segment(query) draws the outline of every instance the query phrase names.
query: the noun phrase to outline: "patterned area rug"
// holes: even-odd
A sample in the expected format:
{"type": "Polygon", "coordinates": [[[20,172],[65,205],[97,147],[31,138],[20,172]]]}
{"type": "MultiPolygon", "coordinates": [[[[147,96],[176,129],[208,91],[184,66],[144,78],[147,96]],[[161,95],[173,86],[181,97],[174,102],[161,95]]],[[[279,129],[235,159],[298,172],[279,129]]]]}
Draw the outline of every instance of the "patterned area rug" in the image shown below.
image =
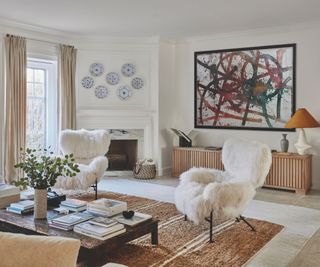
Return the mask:
{"type": "MultiPolygon", "coordinates": [[[[209,238],[208,229],[210,224],[206,223],[196,225],[188,221],[184,221],[184,216],[178,212],[173,204],[147,199],[139,197],[113,193],[100,193],[98,198],[111,198],[126,201],[129,209],[152,215],[159,220],[159,246],[152,246],[150,240],[150,235],[145,236],[127,244],[120,249],[112,253],[106,254],[108,262],[114,262],[123,264],[133,267],[160,266],[189,267],[198,266],[196,267],[230,266],[234,267],[241,266],[246,262],[278,233],[280,232],[283,226],[260,220],[248,219],[249,222],[255,226],[257,232],[252,232],[244,222],[237,223],[232,220],[226,221],[215,221],[213,230],[214,234],[214,243],[208,243],[209,238]]],[[[93,194],[86,194],[75,198],[89,201],[93,200],[93,194]]]]}

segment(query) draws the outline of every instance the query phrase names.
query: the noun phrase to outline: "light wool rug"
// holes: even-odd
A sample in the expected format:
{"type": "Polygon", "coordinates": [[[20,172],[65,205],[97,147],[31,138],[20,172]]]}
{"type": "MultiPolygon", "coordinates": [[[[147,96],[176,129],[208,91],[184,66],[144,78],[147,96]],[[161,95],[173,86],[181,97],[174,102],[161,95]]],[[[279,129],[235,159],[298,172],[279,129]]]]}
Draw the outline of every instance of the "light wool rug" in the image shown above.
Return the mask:
{"type": "MultiPolygon", "coordinates": [[[[213,232],[215,243],[208,243],[209,237],[208,231],[209,227],[209,223],[204,223],[200,225],[196,225],[188,221],[184,221],[184,216],[178,212],[173,204],[148,199],[139,197],[113,193],[100,193],[98,198],[111,198],[128,202],[128,208],[137,211],[152,215],[159,220],[159,246],[152,246],[150,240],[150,235],[145,236],[127,244],[119,250],[112,252],[106,252],[107,261],[119,263],[127,265],[131,267],[160,266],[190,267],[195,266],[230,266],[235,267],[243,265],[276,235],[280,232],[283,226],[260,220],[248,219],[256,227],[256,232],[252,232],[243,222],[237,223],[232,220],[226,221],[215,221],[213,232]]],[[[93,194],[84,194],[76,198],[89,201],[93,199],[93,194]]]]}

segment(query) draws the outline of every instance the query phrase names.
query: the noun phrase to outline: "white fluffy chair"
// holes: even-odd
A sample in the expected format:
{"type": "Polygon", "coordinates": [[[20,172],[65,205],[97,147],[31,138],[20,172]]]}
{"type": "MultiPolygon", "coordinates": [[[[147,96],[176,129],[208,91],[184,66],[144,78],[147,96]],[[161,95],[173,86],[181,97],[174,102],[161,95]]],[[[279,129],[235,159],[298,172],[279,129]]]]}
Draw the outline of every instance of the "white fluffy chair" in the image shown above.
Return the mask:
{"type": "Polygon", "coordinates": [[[80,173],[73,177],[58,177],[55,187],[57,188],[70,189],[80,189],[84,190],[87,189],[94,184],[94,188],[96,192],[96,198],[97,196],[97,182],[100,180],[108,166],[108,160],[105,155],[108,151],[110,144],[110,135],[104,130],[96,130],[90,131],[83,129],[79,130],[63,130],[60,134],[60,148],[63,154],[73,154],[75,158],[75,162],[79,164],[80,173]]]}
{"type": "Polygon", "coordinates": [[[180,175],[180,182],[175,192],[175,203],[178,210],[195,223],[197,224],[206,220],[210,223],[210,242],[212,242],[212,224],[213,218],[221,218],[225,219],[236,218],[238,221],[242,220],[250,226],[253,231],[255,229],[241,215],[248,203],[254,197],[257,188],[263,185],[270,168],[272,159],[270,148],[266,145],[258,142],[229,139],[224,144],[222,152],[222,161],[224,165],[225,171],[203,168],[193,168],[188,171],[180,175]]]}

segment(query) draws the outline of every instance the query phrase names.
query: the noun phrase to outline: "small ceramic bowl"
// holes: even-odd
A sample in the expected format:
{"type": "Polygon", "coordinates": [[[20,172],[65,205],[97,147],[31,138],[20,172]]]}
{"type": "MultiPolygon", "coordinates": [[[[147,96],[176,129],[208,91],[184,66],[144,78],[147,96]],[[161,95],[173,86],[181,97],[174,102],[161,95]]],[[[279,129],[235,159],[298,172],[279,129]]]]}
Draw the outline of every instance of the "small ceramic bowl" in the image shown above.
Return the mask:
{"type": "Polygon", "coordinates": [[[131,219],[134,215],[134,211],[132,210],[128,210],[130,211],[123,211],[122,213],[124,218],[127,219],[131,219]]]}

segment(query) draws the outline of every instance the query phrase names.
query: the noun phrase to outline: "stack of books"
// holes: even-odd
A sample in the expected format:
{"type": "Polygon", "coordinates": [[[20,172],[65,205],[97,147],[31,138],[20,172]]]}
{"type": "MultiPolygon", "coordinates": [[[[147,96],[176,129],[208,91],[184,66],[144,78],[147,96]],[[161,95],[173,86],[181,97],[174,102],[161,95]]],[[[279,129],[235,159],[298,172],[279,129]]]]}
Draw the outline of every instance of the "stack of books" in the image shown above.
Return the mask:
{"type": "Polygon", "coordinates": [[[121,234],[125,232],[126,232],[126,230],[123,224],[118,223],[115,221],[111,219],[101,217],[97,217],[93,219],[76,225],[75,225],[73,231],[94,238],[101,240],[106,240],[110,238],[121,234]]]}
{"type": "Polygon", "coordinates": [[[87,211],[95,216],[108,217],[110,217],[123,212],[127,210],[127,203],[122,201],[115,200],[103,198],[87,203],[87,211]]]}
{"type": "Polygon", "coordinates": [[[20,200],[20,189],[12,185],[8,185],[3,183],[0,183],[0,208],[4,208],[8,206],[11,203],[16,202],[20,200]]]}
{"type": "Polygon", "coordinates": [[[78,212],[86,210],[87,206],[87,202],[85,201],[74,199],[68,199],[64,201],[63,200],[60,204],[60,207],[63,208],[68,209],[70,211],[78,212]]]}
{"type": "Polygon", "coordinates": [[[72,213],[74,214],[65,215],[60,217],[54,218],[49,222],[49,226],[55,228],[67,231],[69,231],[73,229],[75,225],[88,220],[92,219],[93,217],[92,215],[84,213],[72,213]]]}
{"type": "Polygon", "coordinates": [[[33,212],[34,208],[34,201],[30,200],[24,200],[14,203],[9,204],[11,205],[5,209],[9,212],[11,212],[24,215],[24,214],[28,214],[33,212]]]}

